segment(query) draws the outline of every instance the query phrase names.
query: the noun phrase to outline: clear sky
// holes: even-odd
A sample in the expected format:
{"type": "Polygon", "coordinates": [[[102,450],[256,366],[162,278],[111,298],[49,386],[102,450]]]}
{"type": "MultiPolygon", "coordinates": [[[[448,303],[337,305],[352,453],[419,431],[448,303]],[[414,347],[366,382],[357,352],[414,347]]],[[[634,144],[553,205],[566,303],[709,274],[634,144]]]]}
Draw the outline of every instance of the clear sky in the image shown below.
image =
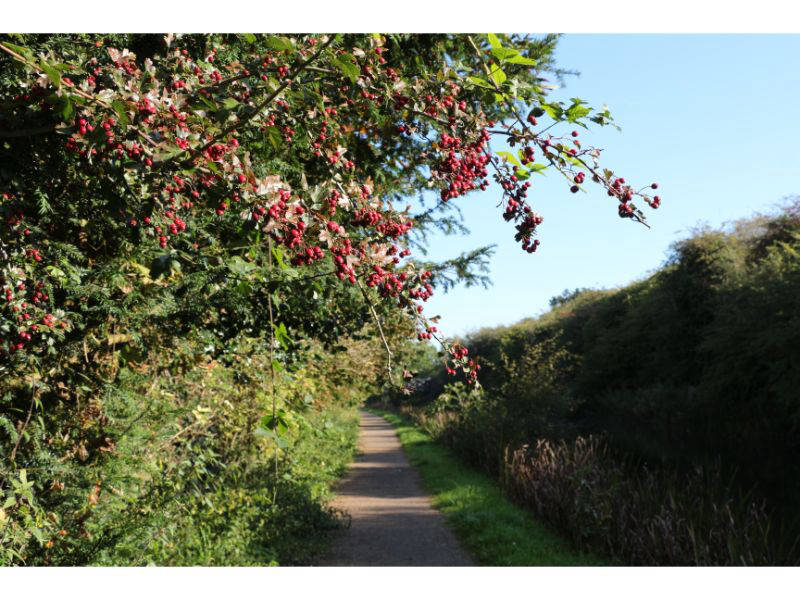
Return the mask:
{"type": "Polygon", "coordinates": [[[562,37],[556,53],[559,66],[580,71],[580,77],[569,77],[553,97],[565,100],[576,95],[598,108],[607,103],[622,132],[610,127],[580,130],[583,142],[604,149],[602,163],[637,187],[658,181],[663,206],[654,211],[643,205],[652,230],[616,215],[616,203],[597,185],[583,184],[588,193],[570,194],[563,177],[554,172],[545,177],[536,176],[527,198],[544,220],[538,231],[541,245],[535,254],[524,253],[513,239],[514,225],[503,221],[497,203],[502,193],[495,184],[485,192],[457,199],[472,234],[464,237],[431,237],[431,259],[448,258],[467,248],[494,243],[498,246],[491,263],[492,287],[458,287],[447,294],[439,292],[427,302],[426,315],[442,315],[440,328],[446,336],[461,335],[481,327],[508,324],[546,311],[550,297],[577,287],[614,288],[645,276],[663,264],[672,242],[683,238],[699,223],[713,226],[774,209],[785,197],[800,193],[800,122],[795,115],[800,97],[800,35],[603,35],[573,34],[562,37]]]}

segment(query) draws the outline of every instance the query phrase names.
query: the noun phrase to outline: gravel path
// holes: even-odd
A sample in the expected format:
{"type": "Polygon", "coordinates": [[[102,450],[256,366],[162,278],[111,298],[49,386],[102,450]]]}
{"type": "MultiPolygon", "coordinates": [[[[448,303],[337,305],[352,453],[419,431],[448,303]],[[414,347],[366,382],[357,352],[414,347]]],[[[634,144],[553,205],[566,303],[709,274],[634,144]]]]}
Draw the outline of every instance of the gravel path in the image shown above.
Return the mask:
{"type": "Polygon", "coordinates": [[[347,512],[352,517],[351,526],[337,537],[328,553],[319,564],[322,566],[469,566],[474,564],[444,523],[442,515],[431,507],[430,498],[421,488],[419,476],[409,463],[391,426],[386,420],[362,411],[359,440],[359,453],[348,474],[334,489],[338,497],[331,505],[347,512]]]}

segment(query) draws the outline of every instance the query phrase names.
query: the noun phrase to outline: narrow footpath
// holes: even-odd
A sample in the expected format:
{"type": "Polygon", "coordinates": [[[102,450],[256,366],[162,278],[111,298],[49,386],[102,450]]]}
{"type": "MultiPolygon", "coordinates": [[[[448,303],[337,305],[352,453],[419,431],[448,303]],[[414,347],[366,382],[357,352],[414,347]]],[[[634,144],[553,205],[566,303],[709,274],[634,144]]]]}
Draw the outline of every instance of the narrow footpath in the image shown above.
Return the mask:
{"type": "Polygon", "coordinates": [[[352,520],[349,528],[343,530],[333,543],[328,554],[320,561],[320,566],[470,566],[475,564],[444,523],[442,515],[432,507],[430,497],[422,490],[418,474],[408,461],[393,428],[386,420],[362,411],[359,438],[359,452],[346,477],[333,489],[337,496],[332,505],[349,514],[352,520]]]}

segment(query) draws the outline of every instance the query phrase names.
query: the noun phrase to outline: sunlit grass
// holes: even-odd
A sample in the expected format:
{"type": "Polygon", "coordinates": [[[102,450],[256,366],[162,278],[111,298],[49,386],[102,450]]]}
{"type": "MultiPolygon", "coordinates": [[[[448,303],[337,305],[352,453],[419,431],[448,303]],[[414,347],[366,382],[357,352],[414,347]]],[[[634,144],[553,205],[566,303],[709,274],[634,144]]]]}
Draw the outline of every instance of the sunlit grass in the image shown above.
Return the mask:
{"type": "Polygon", "coordinates": [[[448,449],[434,442],[429,436],[402,417],[385,411],[370,408],[370,410],[388,420],[393,426],[411,463],[418,469],[426,489],[432,494],[434,507],[441,511],[448,523],[466,548],[481,566],[580,566],[605,564],[595,557],[577,552],[568,542],[537,521],[531,513],[513,504],[490,478],[464,464],[448,449]]]}

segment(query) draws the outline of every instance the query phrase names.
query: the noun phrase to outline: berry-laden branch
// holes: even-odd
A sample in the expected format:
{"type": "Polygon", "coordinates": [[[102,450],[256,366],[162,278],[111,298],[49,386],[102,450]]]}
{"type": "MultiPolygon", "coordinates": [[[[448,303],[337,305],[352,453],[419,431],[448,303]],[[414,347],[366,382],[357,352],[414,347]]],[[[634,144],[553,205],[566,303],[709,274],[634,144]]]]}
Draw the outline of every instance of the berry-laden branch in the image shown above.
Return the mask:
{"type": "MultiPolygon", "coordinates": [[[[92,103],[102,107],[110,111],[114,110],[112,106],[97,97],[82,90],[76,87],[74,83],[68,78],[61,77],[60,83],[69,88],[72,93],[92,103]]],[[[41,70],[40,66],[9,48],[0,42],[0,50],[2,50],[20,62],[37,71],[41,70]]],[[[156,143],[143,131],[137,127],[132,128],[146,141],[152,146],[156,146],[156,143]]]]}
{"type": "MultiPolygon", "coordinates": [[[[487,189],[489,168],[503,188],[503,218],[516,224],[516,239],[525,251],[534,252],[540,242],[533,237],[541,220],[525,200],[530,183],[524,180],[538,147],[549,163],[577,187],[587,170],[627,207],[635,192],[591,163],[595,150],[582,149],[574,133],[571,150],[554,137],[531,131],[535,118],[522,118],[498,69],[491,70],[470,35],[458,40],[465,58],[477,53],[487,80],[477,92],[470,74],[455,74],[445,61],[435,64],[444,77],[433,77],[413,59],[390,64],[384,37],[368,36],[334,45],[335,36],[301,36],[267,52],[239,48],[232,57],[195,59],[184,47],[142,62],[127,50],[90,51],[74,61],[69,85],[84,102],[57,127],[70,132],[59,158],[75,203],[66,219],[53,217],[40,204],[50,199],[49,190],[35,190],[30,183],[43,173],[31,173],[4,192],[2,208],[11,245],[5,251],[14,267],[0,281],[6,300],[0,312],[10,334],[0,344],[3,359],[22,366],[30,352],[38,358],[82,317],[79,311],[52,301],[72,285],[57,263],[53,248],[79,239],[85,265],[112,264],[116,257],[101,255],[109,248],[126,248],[142,264],[150,264],[149,282],[164,276],[178,280],[181,264],[187,277],[204,279],[197,288],[200,310],[217,310],[214,302],[228,292],[233,298],[251,288],[249,265],[261,251],[283,256],[297,274],[280,282],[281,293],[330,272],[346,286],[356,285],[369,309],[392,367],[393,352],[367,288],[372,288],[386,302],[414,317],[420,340],[435,338],[436,329],[420,313],[433,292],[430,271],[418,268],[410,257],[408,234],[417,226],[406,211],[394,210],[390,198],[431,188],[439,189],[440,207],[476,189],[487,189]],[[491,134],[506,135],[510,145],[527,144],[518,159],[506,152],[502,164],[490,149],[491,134]],[[486,115],[485,86],[504,100],[490,108],[509,124],[497,129],[486,115]],[[91,237],[70,216],[84,212],[92,215],[92,227],[100,233],[91,237]],[[325,83],[300,77],[306,71],[324,74],[325,83]],[[404,180],[412,169],[422,173],[430,172],[418,182],[404,180]],[[253,232],[268,243],[248,243],[253,232]],[[280,83],[264,85],[276,71],[280,83]],[[290,67],[295,53],[305,58],[290,67]]],[[[12,49],[35,73],[20,83],[24,109],[11,114],[20,121],[32,113],[52,116],[55,81],[38,75],[39,67],[12,49]]],[[[448,350],[448,369],[463,368],[471,382],[477,369],[460,349],[441,341],[448,350]]],[[[254,308],[252,332],[262,332],[266,321],[274,334],[274,307],[270,294],[264,307],[254,308]]]]}
{"type": "Polygon", "coordinates": [[[237,122],[225,128],[218,134],[199,149],[193,152],[193,157],[196,157],[206,151],[213,145],[221,139],[223,139],[232,132],[244,126],[256,116],[260,114],[266,106],[270,105],[288,86],[290,86],[305,69],[316,61],[335,39],[333,35],[324,41],[313,55],[303,62],[280,84],[276,90],[270,94],[247,116],[237,120],[237,122]]]}
{"type": "MultiPolygon", "coordinates": [[[[498,84],[480,49],[469,34],[466,38],[478,57],[488,81],[497,93],[501,95],[510,113],[521,127],[521,132],[510,127],[505,131],[492,131],[509,137],[512,143],[526,141],[541,148],[548,163],[572,183],[570,192],[576,193],[580,189],[577,184],[583,183],[584,175],[568,171],[565,167],[566,162],[557,160],[562,153],[567,154],[568,160],[577,162],[593,174],[593,181],[604,184],[609,196],[615,196],[620,200],[619,213],[621,217],[631,218],[649,228],[641,211],[637,211],[634,206],[627,203],[636,195],[642,196],[653,209],[660,205],[660,199],[657,195],[653,200],[625,185],[624,179],[618,178],[612,181],[610,171],[604,178],[580,156],[575,150],[565,151],[560,144],[555,147],[560,155],[554,155],[550,150],[552,146],[551,139],[543,139],[543,133],[558,124],[558,120],[538,133],[532,131],[528,124],[534,125],[538,124],[532,113],[524,120],[513,102],[498,84]]],[[[520,199],[526,195],[524,190],[514,195],[510,202],[510,209],[506,213],[507,218],[523,218],[530,220],[532,211],[527,203],[520,199]],[[524,218],[524,212],[530,216],[524,218]]],[[[518,181],[518,177],[507,173],[506,178],[497,179],[508,193],[518,181]]],[[[532,227],[518,228],[518,239],[529,240],[530,235],[535,229],[535,222],[532,227]]],[[[524,164],[533,162],[534,154],[532,146],[528,146],[525,150],[524,164]]],[[[588,153],[596,158],[600,152],[599,148],[581,152],[588,153]]],[[[534,251],[539,244],[536,239],[528,251],[534,251]]],[[[493,167],[500,173],[499,164],[492,158],[493,167]]],[[[572,131],[572,138],[578,138],[578,132],[572,131]]],[[[651,184],[651,188],[656,189],[658,184],[651,184]]],[[[579,142],[574,140],[575,144],[579,146],[579,142]]]]}

